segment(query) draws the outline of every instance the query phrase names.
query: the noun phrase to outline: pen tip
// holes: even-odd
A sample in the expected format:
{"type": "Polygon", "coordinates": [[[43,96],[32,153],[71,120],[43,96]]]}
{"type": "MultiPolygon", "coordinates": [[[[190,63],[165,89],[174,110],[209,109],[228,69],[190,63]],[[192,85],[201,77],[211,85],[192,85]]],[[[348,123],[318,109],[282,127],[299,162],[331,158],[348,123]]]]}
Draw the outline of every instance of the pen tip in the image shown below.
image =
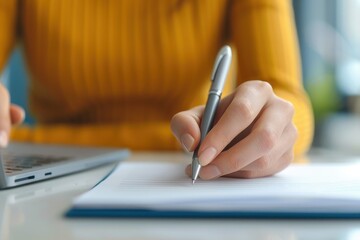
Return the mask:
{"type": "Polygon", "coordinates": [[[192,181],[192,184],[196,183],[195,182],[194,178],[192,181]]]}

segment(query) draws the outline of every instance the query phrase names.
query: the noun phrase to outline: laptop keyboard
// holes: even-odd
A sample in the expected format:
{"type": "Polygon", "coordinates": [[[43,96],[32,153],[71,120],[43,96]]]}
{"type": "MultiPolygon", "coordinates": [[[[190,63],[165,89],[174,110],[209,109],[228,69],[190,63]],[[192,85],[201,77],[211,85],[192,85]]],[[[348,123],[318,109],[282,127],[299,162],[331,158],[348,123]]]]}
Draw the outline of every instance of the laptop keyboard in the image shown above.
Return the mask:
{"type": "Polygon", "coordinates": [[[67,157],[57,156],[33,155],[21,156],[10,155],[12,154],[7,155],[3,154],[2,156],[2,160],[4,164],[3,166],[5,167],[5,172],[9,174],[11,173],[18,172],[23,170],[30,169],[34,167],[38,167],[49,164],[52,164],[69,160],[71,158],[67,157]]]}

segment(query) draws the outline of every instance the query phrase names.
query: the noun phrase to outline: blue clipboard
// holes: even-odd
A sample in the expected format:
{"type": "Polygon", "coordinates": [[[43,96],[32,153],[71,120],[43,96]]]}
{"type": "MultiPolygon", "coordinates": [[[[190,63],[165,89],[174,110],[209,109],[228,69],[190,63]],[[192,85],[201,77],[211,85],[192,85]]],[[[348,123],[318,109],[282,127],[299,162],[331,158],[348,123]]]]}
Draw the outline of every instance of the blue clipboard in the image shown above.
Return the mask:
{"type": "Polygon", "coordinates": [[[215,212],[181,211],[159,211],[140,209],[103,209],[81,208],[72,208],[67,212],[65,216],[71,218],[177,218],[181,219],[186,218],[202,218],[206,219],[213,218],[222,218],[227,219],[231,218],[262,219],[360,219],[360,212],[323,212],[319,213],[309,212],[237,212],[215,212]]]}

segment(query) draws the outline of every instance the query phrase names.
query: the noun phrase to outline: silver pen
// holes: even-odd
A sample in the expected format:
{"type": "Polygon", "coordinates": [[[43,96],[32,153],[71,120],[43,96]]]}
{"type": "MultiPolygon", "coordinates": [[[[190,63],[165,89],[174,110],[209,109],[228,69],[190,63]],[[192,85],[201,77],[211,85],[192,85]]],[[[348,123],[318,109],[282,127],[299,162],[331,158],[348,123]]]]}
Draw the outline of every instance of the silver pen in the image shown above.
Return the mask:
{"type": "Polygon", "coordinates": [[[199,143],[197,147],[194,152],[192,160],[192,183],[194,184],[200,172],[201,166],[198,160],[198,150],[203,140],[212,127],[215,114],[219,103],[228,72],[230,67],[232,56],[231,47],[227,46],[222,47],[217,56],[215,62],[211,78],[212,82],[205,108],[200,128],[201,134],[201,138],[199,143]]]}

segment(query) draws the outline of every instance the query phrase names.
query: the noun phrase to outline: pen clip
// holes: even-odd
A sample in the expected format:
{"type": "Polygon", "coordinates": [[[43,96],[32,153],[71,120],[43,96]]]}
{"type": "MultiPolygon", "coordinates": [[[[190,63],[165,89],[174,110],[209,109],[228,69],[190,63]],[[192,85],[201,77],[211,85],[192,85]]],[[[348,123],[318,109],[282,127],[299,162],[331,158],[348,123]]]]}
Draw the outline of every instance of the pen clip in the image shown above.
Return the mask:
{"type": "Polygon", "coordinates": [[[211,77],[211,79],[213,82],[219,69],[221,64],[225,57],[231,57],[231,50],[229,46],[224,46],[219,52],[217,56],[214,64],[213,71],[211,77]]]}

